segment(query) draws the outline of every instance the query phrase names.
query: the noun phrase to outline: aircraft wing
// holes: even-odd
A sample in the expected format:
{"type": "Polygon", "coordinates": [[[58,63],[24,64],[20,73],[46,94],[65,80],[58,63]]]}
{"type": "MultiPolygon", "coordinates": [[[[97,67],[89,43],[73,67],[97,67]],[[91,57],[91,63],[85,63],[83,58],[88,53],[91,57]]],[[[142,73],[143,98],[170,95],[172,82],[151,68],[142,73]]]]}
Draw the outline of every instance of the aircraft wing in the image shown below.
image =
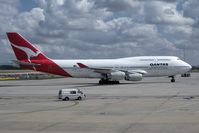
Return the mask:
{"type": "Polygon", "coordinates": [[[94,71],[94,72],[106,74],[109,73],[116,71],[108,68],[99,68],[89,67],[86,65],[82,63],[77,63],[80,68],[86,68],[94,71]]]}
{"type": "MultiPolygon", "coordinates": [[[[85,68],[93,70],[94,72],[101,73],[105,74],[117,71],[119,71],[117,70],[106,68],[95,68],[89,67],[86,65],[82,63],[77,63],[80,68],[85,68]]],[[[124,70],[118,70],[120,71],[130,74],[138,73],[143,75],[147,73],[145,70],[137,69],[133,70],[127,70],[129,71],[124,70]]]]}

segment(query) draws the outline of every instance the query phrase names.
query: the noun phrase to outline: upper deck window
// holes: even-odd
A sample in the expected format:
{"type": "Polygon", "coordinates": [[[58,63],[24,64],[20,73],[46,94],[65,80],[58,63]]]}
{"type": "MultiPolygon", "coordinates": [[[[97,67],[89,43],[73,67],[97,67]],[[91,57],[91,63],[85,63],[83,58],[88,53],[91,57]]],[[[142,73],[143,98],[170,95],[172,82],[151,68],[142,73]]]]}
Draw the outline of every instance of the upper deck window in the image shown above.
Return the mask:
{"type": "Polygon", "coordinates": [[[158,61],[170,61],[170,59],[158,59],[158,61]]]}
{"type": "Polygon", "coordinates": [[[140,59],[140,61],[154,61],[154,59],[140,59]]]}

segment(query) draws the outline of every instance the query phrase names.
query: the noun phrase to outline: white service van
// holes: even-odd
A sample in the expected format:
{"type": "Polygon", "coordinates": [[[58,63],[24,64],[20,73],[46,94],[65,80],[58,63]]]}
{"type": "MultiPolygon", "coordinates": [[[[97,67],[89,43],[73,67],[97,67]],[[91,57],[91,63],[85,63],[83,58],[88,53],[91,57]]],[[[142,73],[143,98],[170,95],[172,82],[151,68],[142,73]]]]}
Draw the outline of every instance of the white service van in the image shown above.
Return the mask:
{"type": "Polygon", "coordinates": [[[60,89],[58,94],[58,98],[64,100],[68,101],[69,100],[80,100],[85,99],[86,95],[79,89],[75,88],[70,88],[66,89],[60,89]]]}

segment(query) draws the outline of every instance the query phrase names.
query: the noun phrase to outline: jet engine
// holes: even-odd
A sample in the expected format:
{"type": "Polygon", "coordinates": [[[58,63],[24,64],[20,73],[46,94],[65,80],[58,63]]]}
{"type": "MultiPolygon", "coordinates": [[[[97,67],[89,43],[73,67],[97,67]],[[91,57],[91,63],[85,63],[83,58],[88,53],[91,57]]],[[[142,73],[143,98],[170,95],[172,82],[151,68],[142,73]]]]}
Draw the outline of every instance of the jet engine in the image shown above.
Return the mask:
{"type": "Polygon", "coordinates": [[[132,81],[138,81],[142,80],[142,74],[138,73],[130,73],[132,74],[127,74],[125,78],[125,80],[132,81]]]}
{"type": "Polygon", "coordinates": [[[108,78],[114,81],[122,80],[125,79],[125,73],[120,71],[115,71],[117,72],[113,72],[109,74],[108,73],[108,78]]]}

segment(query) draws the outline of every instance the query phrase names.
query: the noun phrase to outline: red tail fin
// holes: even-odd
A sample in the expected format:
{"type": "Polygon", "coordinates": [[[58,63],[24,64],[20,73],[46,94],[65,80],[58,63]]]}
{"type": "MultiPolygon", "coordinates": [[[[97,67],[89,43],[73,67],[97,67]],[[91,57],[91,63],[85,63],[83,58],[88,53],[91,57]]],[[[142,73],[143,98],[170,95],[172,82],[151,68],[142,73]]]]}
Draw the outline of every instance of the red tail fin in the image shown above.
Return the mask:
{"type": "Polygon", "coordinates": [[[15,62],[20,65],[21,68],[29,69],[54,74],[70,77],[72,76],[64,70],[52,60],[46,57],[40,50],[35,47],[29,42],[25,39],[19,34],[14,32],[8,32],[7,35],[13,49],[17,59],[19,60],[15,62]]]}
{"type": "Polygon", "coordinates": [[[38,60],[47,59],[47,57],[39,50],[35,47],[29,42],[25,39],[19,34],[14,32],[11,32],[7,33],[7,35],[13,49],[17,59],[21,61],[21,60],[30,62],[30,60],[38,60]]]}

